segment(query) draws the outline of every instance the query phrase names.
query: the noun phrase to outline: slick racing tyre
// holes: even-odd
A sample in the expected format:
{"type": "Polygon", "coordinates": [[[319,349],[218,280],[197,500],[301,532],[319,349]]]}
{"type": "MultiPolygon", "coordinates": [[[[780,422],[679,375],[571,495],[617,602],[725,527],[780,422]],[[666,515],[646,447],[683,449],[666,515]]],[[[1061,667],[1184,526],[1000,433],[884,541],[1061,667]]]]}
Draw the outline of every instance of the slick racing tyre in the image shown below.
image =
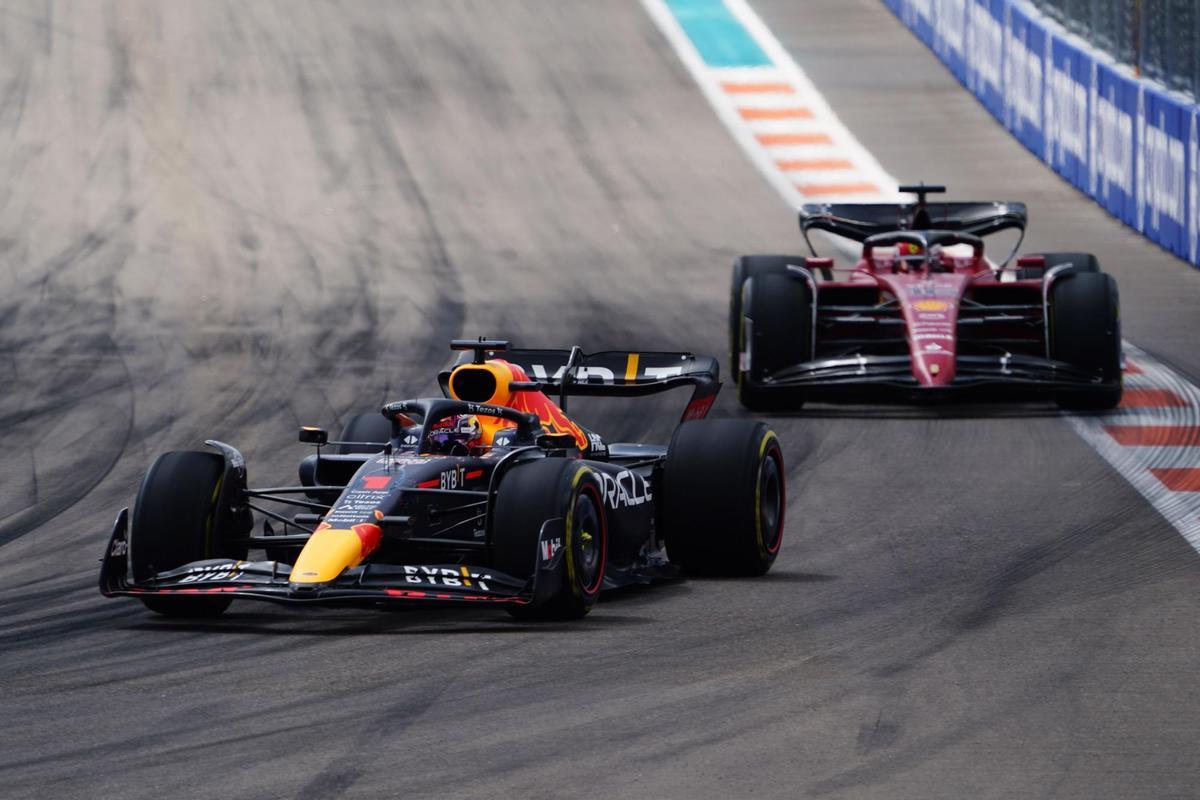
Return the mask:
{"type": "Polygon", "coordinates": [[[748,353],[747,363],[740,359],[735,371],[738,399],[746,407],[753,410],[771,410],[783,408],[799,408],[804,402],[803,391],[798,389],[767,388],[760,383],[765,376],[777,370],[811,360],[812,354],[812,294],[806,280],[786,274],[766,274],[747,281],[743,288],[743,312],[740,324],[737,352],[740,356],[748,353]]]}
{"type": "Polygon", "coordinates": [[[743,289],[746,280],[769,274],[787,275],[788,264],[801,265],[806,263],[804,257],[781,255],[754,255],[738,257],[733,264],[730,297],[729,328],[731,361],[730,362],[730,374],[735,377],[738,373],[741,344],[743,289]]]}
{"type": "Polygon", "coordinates": [[[337,441],[368,443],[381,443],[378,447],[363,444],[351,445],[335,445],[335,454],[350,454],[377,453],[383,450],[383,445],[391,440],[392,433],[391,422],[376,411],[357,414],[349,420],[343,428],[337,441]]]}
{"type": "MultiPolygon", "coordinates": [[[[247,548],[228,542],[234,532],[231,514],[221,512],[218,501],[227,476],[224,459],[216,453],[180,451],[162,454],[153,462],[142,483],[134,504],[130,528],[129,555],[134,580],[140,582],[156,574],[174,569],[190,562],[218,558],[245,560],[247,548]]],[[[232,599],[220,596],[208,597],[157,595],[141,597],[142,601],[150,610],[169,616],[190,617],[218,616],[228,608],[232,599]]]]}
{"type": "Polygon", "coordinates": [[[1079,252],[1053,252],[1028,254],[1032,256],[1042,255],[1045,259],[1045,270],[1037,268],[1019,268],[1016,276],[1018,280],[1033,279],[1041,278],[1047,272],[1056,267],[1066,264],[1071,264],[1070,272],[1101,272],[1098,260],[1094,254],[1079,252]]]}
{"type": "Polygon", "coordinates": [[[1059,407],[1071,410],[1102,410],[1117,407],[1122,395],[1121,348],[1118,289],[1114,278],[1102,273],[1073,271],[1056,278],[1051,285],[1048,328],[1051,358],[1068,363],[1087,372],[1101,375],[1107,386],[1093,389],[1063,390],[1055,394],[1059,407]]]}
{"type": "Polygon", "coordinates": [[[765,423],[750,420],[726,419],[685,422],[678,427],[670,443],[663,474],[663,497],[658,524],[664,532],[669,560],[690,574],[737,576],[765,574],[774,562],[781,548],[786,504],[785,474],[782,453],[777,437],[765,423]]]}
{"type": "Polygon", "coordinates": [[[514,467],[502,480],[496,498],[492,534],[493,563],[498,570],[517,578],[531,576],[538,567],[538,543],[543,524],[549,519],[564,518],[564,565],[558,583],[546,593],[538,587],[539,602],[526,606],[508,605],[509,613],[520,619],[559,620],[578,619],[587,614],[596,603],[603,582],[608,541],[608,529],[601,482],[593,470],[576,459],[548,458],[514,467]]]}

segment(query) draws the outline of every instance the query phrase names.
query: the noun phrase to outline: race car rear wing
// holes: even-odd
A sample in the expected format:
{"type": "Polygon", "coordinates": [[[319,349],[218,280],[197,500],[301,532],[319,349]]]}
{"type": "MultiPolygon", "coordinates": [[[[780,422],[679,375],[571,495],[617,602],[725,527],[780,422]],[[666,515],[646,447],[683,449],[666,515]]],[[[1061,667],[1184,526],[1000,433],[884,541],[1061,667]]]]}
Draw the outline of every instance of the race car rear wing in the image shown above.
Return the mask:
{"type": "Polygon", "coordinates": [[[813,254],[818,255],[808,236],[808,230],[822,230],[860,242],[873,235],[901,230],[946,230],[985,236],[1009,229],[1025,230],[1028,220],[1026,204],[1014,202],[930,202],[926,203],[830,204],[807,204],[801,207],[799,214],[800,229],[813,254]]]}
{"type": "MultiPolygon", "coordinates": [[[[510,349],[508,342],[491,340],[455,340],[451,345],[454,349],[475,351],[474,359],[500,358],[519,366],[548,394],[558,394],[560,406],[565,409],[567,396],[644,396],[686,386],[695,387],[681,420],[701,419],[706,416],[720,388],[718,361],[714,357],[683,352],[639,351],[608,351],[586,354],[577,346],[568,350],[550,349],[510,349]]],[[[450,370],[439,373],[439,383],[448,397],[450,370]]],[[[464,352],[457,363],[467,363],[472,357],[464,352]]]]}

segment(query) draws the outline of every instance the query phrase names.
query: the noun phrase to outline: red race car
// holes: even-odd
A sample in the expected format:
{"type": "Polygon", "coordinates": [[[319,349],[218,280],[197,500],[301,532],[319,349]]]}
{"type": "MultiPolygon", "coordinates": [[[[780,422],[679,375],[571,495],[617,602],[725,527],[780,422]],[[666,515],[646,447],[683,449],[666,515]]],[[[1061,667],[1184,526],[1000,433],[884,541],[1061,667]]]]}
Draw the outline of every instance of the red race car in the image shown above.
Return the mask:
{"type": "Polygon", "coordinates": [[[987,398],[1050,397],[1066,409],[1107,409],[1118,405],[1122,393],[1121,342],[1116,281],[1101,271],[1095,255],[1073,252],[1027,254],[1009,266],[1020,247],[1028,217],[1024,204],[1009,202],[928,202],[928,194],[945,192],[944,186],[901,186],[898,190],[918,195],[916,203],[804,205],[800,212],[800,226],[813,257],[765,255],[739,257],[733,267],[730,319],[732,363],[740,401],[751,409],[794,408],[811,399],[842,401],[906,400],[981,394],[987,398]],[[862,245],[854,267],[834,267],[834,259],[818,257],[809,235],[816,229],[862,245]],[[999,264],[986,256],[983,237],[1015,230],[1016,246],[999,264]]]}

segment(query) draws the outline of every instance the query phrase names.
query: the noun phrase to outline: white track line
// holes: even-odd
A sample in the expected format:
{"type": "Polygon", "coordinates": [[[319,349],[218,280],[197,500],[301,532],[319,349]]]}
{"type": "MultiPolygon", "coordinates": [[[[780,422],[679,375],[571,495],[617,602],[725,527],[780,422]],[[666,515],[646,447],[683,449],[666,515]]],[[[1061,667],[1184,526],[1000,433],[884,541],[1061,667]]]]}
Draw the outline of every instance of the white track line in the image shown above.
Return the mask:
{"type": "Polygon", "coordinates": [[[740,0],[726,0],[725,6],[764,51],[773,64],[762,67],[708,67],[664,0],[642,0],[644,6],[672,45],[717,114],[754,165],[793,209],[805,203],[837,201],[869,201],[899,198],[895,190],[897,183],[836,117],[821,94],[748,5],[740,0]],[[778,161],[833,160],[845,161],[847,165],[830,171],[827,164],[811,168],[795,164],[789,169],[781,169],[778,161]],[[790,110],[804,112],[804,116],[778,116],[769,113],[790,110]]]}

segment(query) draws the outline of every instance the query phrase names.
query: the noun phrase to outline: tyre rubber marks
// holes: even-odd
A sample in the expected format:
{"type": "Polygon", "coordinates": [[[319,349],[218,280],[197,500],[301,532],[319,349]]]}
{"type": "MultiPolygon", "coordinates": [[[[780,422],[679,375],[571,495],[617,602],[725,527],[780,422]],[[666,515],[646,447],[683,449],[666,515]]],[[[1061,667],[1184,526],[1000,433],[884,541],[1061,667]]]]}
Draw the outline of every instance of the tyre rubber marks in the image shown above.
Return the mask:
{"type": "Polygon", "coordinates": [[[1196,549],[1200,552],[1200,390],[1146,353],[1126,342],[1125,391],[1121,406],[1113,412],[1093,416],[1073,415],[1067,418],[1072,427],[1142,494],[1196,549]]]}
{"type": "Polygon", "coordinates": [[[840,122],[810,81],[744,0],[641,0],[648,11],[684,62],[718,115],[751,160],[793,207],[812,202],[863,202],[897,198],[896,183],[840,122]]]}

